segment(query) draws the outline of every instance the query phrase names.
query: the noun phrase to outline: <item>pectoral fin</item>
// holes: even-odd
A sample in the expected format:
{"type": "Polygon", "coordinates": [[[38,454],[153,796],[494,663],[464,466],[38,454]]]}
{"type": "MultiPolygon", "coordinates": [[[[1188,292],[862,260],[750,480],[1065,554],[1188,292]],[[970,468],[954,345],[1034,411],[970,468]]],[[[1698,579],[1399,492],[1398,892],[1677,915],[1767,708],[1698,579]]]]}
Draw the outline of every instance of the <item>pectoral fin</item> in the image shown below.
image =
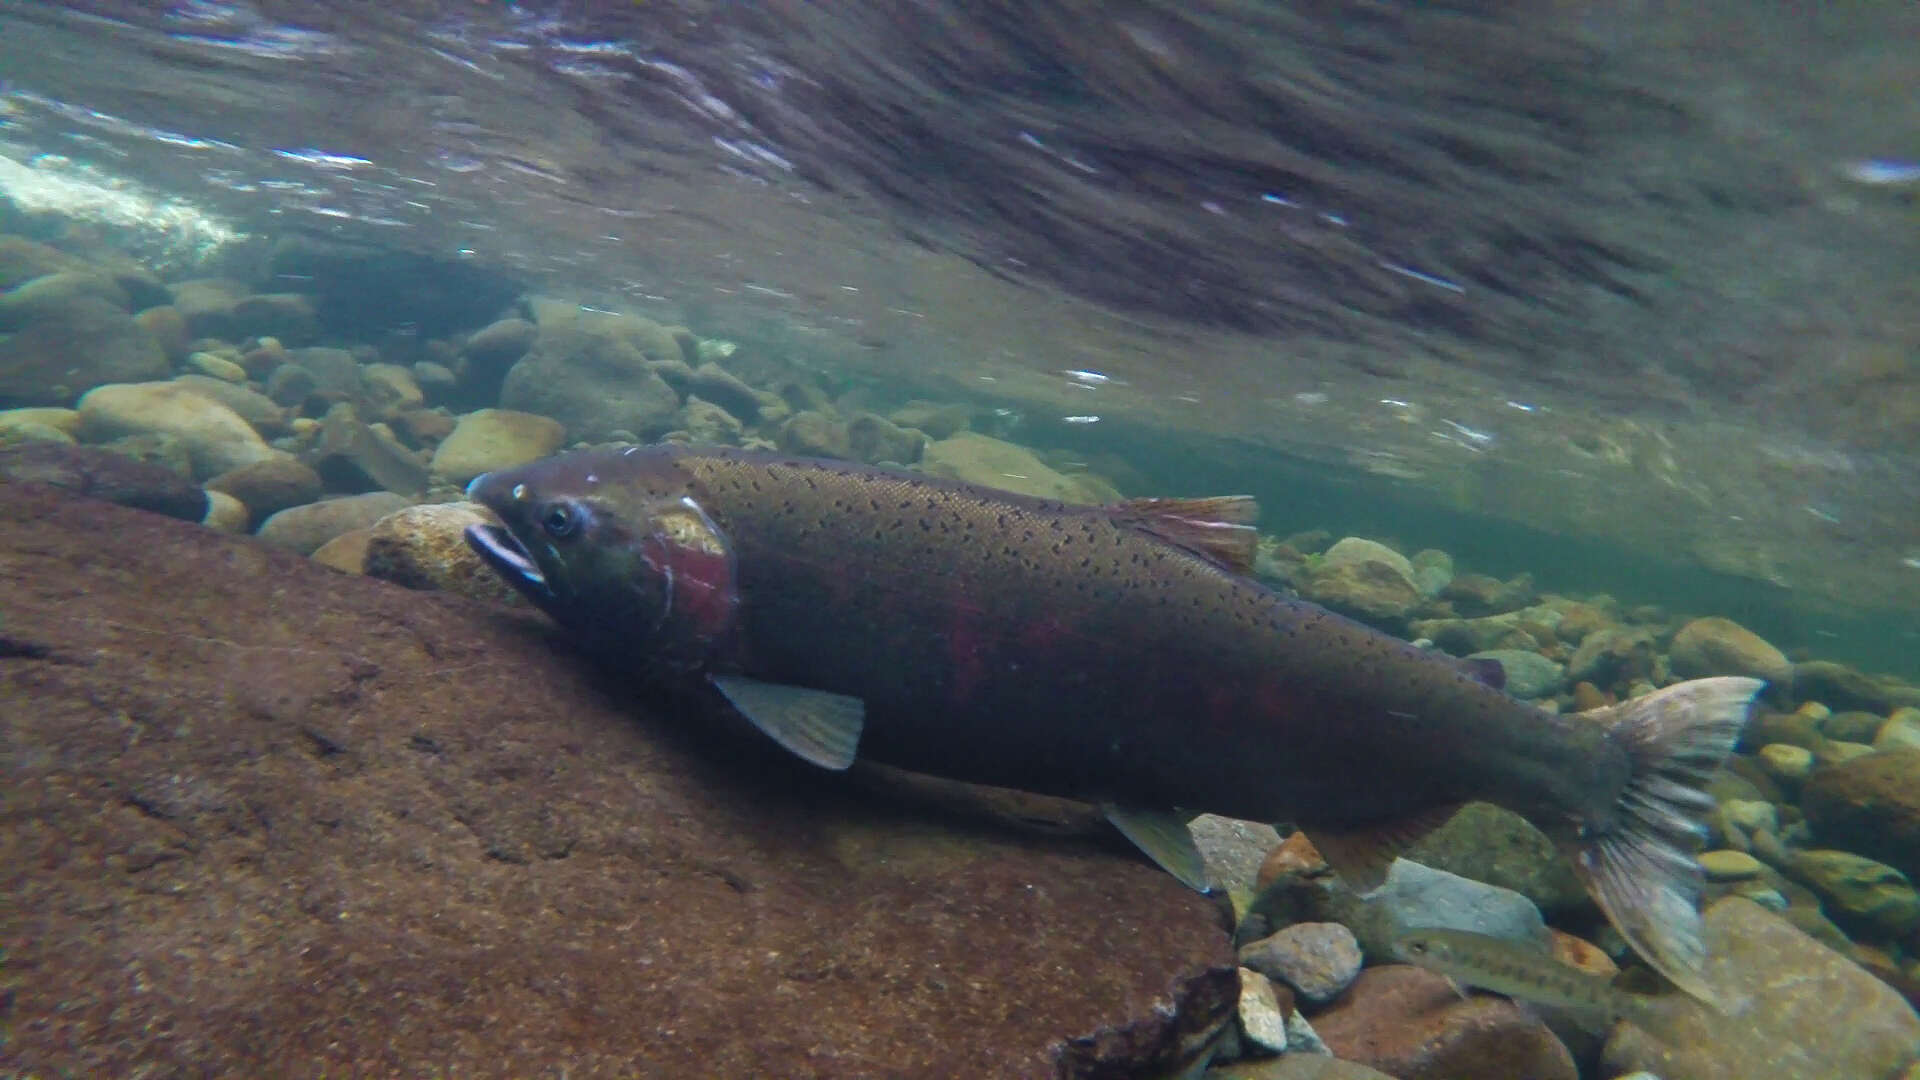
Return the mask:
{"type": "Polygon", "coordinates": [[[747,720],[786,749],[813,764],[829,769],[844,770],[854,762],[864,723],[864,704],[859,698],[732,675],[713,676],[712,683],[747,720]]]}
{"type": "Polygon", "coordinates": [[[1342,829],[1308,826],[1306,830],[1313,845],[1354,892],[1363,895],[1372,892],[1385,882],[1391,865],[1400,852],[1453,817],[1462,804],[1445,804],[1416,812],[1406,817],[1357,828],[1342,829]]]}
{"type": "Polygon", "coordinates": [[[1151,860],[1190,888],[1204,892],[1209,886],[1204,861],[1182,816],[1174,811],[1129,807],[1105,802],[1100,808],[1110,822],[1151,860]]]}

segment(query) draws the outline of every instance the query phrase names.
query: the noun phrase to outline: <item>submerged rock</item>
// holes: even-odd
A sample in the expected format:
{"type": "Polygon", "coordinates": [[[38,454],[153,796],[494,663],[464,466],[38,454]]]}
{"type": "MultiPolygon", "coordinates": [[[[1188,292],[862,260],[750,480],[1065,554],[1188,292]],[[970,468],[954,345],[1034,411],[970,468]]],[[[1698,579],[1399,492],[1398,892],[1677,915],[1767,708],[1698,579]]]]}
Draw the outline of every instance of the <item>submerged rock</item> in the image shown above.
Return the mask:
{"type": "Polygon", "coordinates": [[[1565,666],[1534,652],[1523,649],[1494,649],[1470,654],[1472,659],[1492,660],[1499,663],[1504,674],[1504,689],[1515,698],[1529,699],[1547,697],[1556,694],[1565,684],[1565,666]]]}
{"type": "Polygon", "coordinates": [[[265,519],[259,526],[256,535],[266,543],[304,555],[312,553],[329,541],[352,530],[368,527],[387,515],[409,506],[408,500],[400,495],[382,491],[339,497],[282,510],[265,519]]]}
{"type": "Polygon", "coordinates": [[[890,463],[900,465],[916,464],[921,458],[928,440],[923,433],[903,428],[874,413],[861,413],[847,424],[847,436],[855,459],[870,464],[890,463]]]}
{"type": "Polygon", "coordinates": [[[1876,730],[1872,738],[1872,746],[1877,751],[1920,749],[1920,709],[1904,707],[1894,711],[1876,730]]]}
{"type": "Polygon", "coordinates": [[[1028,495],[1079,504],[1096,504],[1110,501],[1114,496],[1111,486],[1093,474],[1067,474],[1051,468],[1025,447],[976,433],[964,431],[926,445],[919,466],[927,473],[1028,495]]]}
{"type": "Polygon", "coordinates": [[[1239,963],[1270,978],[1284,983],[1310,1004],[1324,1004],[1339,996],[1351,983],[1361,968],[1362,954],[1353,933],[1340,923],[1302,922],[1287,926],[1273,934],[1244,946],[1239,951],[1239,963]]]}
{"type": "Polygon", "coordinates": [[[1452,558],[1447,552],[1436,549],[1423,549],[1410,558],[1409,562],[1415,584],[1423,597],[1430,598],[1438,595],[1451,581],[1454,575],[1454,566],[1452,558]]]}
{"type": "Polygon", "coordinates": [[[362,366],[360,371],[361,387],[360,398],[372,416],[389,420],[409,410],[423,407],[425,400],[424,393],[418,384],[411,367],[390,363],[373,363],[362,366]]]}
{"type": "Polygon", "coordinates": [[[967,428],[972,416],[972,407],[959,403],[940,403],[915,399],[890,413],[887,418],[899,427],[919,429],[935,440],[948,438],[967,428]]]}
{"type": "Polygon", "coordinates": [[[1351,929],[1366,956],[1378,960],[1390,957],[1392,940],[1409,927],[1440,927],[1462,930],[1519,942],[1546,944],[1551,940],[1539,910],[1527,897],[1508,889],[1437,870],[1405,858],[1394,860],[1385,883],[1362,899],[1336,876],[1319,875],[1307,860],[1296,858],[1288,869],[1277,869],[1253,909],[1279,926],[1302,921],[1337,922],[1351,929]]]}
{"type": "Polygon", "coordinates": [[[89,439],[100,441],[126,435],[160,433],[179,439],[188,451],[196,477],[207,478],[281,454],[267,445],[255,429],[231,408],[191,386],[177,382],[119,383],[99,387],[86,394],[78,403],[83,431],[89,439]]]}
{"type": "Polygon", "coordinates": [[[1311,562],[1296,583],[1303,597],[1368,623],[1398,625],[1423,599],[1408,559],[1382,544],[1359,537],[1347,537],[1334,544],[1315,562],[1311,562]]]}
{"type": "Polygon", "coordinates": [[[11,334],[0,334],[0,404],[70,406],[78,396],[105,384],[143,383],[167,375],[167,358],[158,341],[120,305],[92,294],[70,297],[53,310],[35,312],[34,317],[11,334]]]}
{"type": "Polygon", "coordinates": [[[48,442],[28,442],[0,448],[0,477],[10,481],[46,484],[77,494],[188,521],[200,521],[208,513],[207,493],[174,471],[106,449],[48,442]]]}
{"type": "Polygon", "coordinates": [[[1519,1004],[1493,996],[1479,995],[1463,998],[1446,977],[1406,965],[1394,964],[1363,971],[1346,997],[1313,1018],[1315,1029],[1335,1056],[1369,1065],[1402,1080],[1458,1080],[1462,1078],[1526,1078],[1530,1080],[1578,1080],[1579,1072],[1568,1049],[1541,1020],[1519,1004]]]}
{"type": "Polygon", "coordinates": [[[1521,894],[1545,912],[1570,912],[1584,909],[1590,902],[1569,861],[1546,834],[1518,813],[1487,802],[1469,802],[1442,826],[1413,843],[1403,854],[1412,863],[1521,894]]]}
{"type": "Polygon", "coordinates": [[[245,283],[230,278],[198,278],[175,282],[170,287],[172,304],[187,322],[189,335],[194,338],[229,337],[233,329],[230,320],[231,307],[249,291],[245,283]]]}
{"type": "Polygon", "coordinates": [[[1656,654],[1653,635],[1649,630],[1610,626],[1587,634],[1567,662],[1566,675],[1569,680],[1590,682],[1602,688],[1625,684],[1637,679],[1644,679],[1652,673],[1656,654]]]}
{"type": "Polygon", "coordinates": [[[204,486],[209,490],[226,493],[236,498],[246,506],[253,520],[262,521],[283,509],[315,502],[323,493],[321,478],[312,468],[289,456],[279,456],[234,469],[209,479],[204,486]]]}
{"type": "Polygon", "coordinates": [[[516,317],[497,321],[471,334],[462,346],[459,355],[464,367],[464,378],[471,382],[491,385],[496,392],[508,369],[531,349],[539,330],[531,321],[516,317]]]}
{"type": "Polygon", "coordinates": [[[199,351],[188,356],[184,366],[194,373],[236,384],[244,383],[247,379],[246,369],[238,363],[223,356],[211,352],[199,351]]]}
{"type": "Polygon", "coordinates": [[[1244,821],[1211,814],[1200,814],[1187,825],[1205,861],[1209,883],[1241,901],[1251,898],[1262,863],[1282,841],[1273,826],[1264,823],[1244,821]]]}
{"type": "Polygon", "coordinates": [[[371,525],[343,533],[327,541],[314,550],[310,557],[314,562],[332,569],[357,575],[364,574],[367,555],[373,531],[371,525]]]}
{"type": "Polygon", "coordinates": [[[1216,906],[1131,853],[1105,844],[964,822],[864,793],[753,738],[720,733],[707,717],[662,711],[556,646],[546,622],[335,573],[285,552],[40,489],[4,487],[0,553],[19,576],[7,597],[0,713],[8,718],[7,807],[12,856],[0,868],[11,917],[36,930],[8,942],[10,1065],[41,1076],[409,1074],[427,1060],[449,1075],[1126,1077],[1168,1072],[1235,1013],[1237,974],[1216,906]]]}
{"type": "Polygon", "coordinates": [[[498,403],[505,408],[549,416],[561,422],[573,440],[598,441],[618,430],[653,436],[668,430],[681,404],[680,396],[648,365],[649,358],[680,357],[681,350],[675,338],[657,323],[635,316],[599,315],[579,311],[563,316],[542,317],[533,347],[508,370],[498,403]]]}
{"type": "Polygon", "coordinates": [[[744,434],[744,427],[736,416],[720,406],[690,394],[683,405],[679,419],[679,428],[687,434],[693,443],[707,445],[738,445],[744,434]]]}
{"type": "Polygon", "coordinates": [[[13,233],[0,233],[0,289],[11,289],[38,277],[65,271],[85,272],[93,269],[87,261],[77,256],[13,233]]]}
{"type": "Polygon", "coordinates": [[[0,331],[16,330],[37,320],[61,317],[66,308],[77,300],[88,299],[104,300],[123,312],[130,310],[131,302],[125,289],[108,276],[90,271],[68,271],[38,277],[0,294],[0,331]]]}
{"type": "Polygon", "coordinates": [[[1890,987],[1847,959],[1750,901],[1736,897],[1716,901],[1705,913],[1706,983],[1727,1004],[1724,1012],[1675,998],[1657,1034],[1629,1024],[1616,1026],[1605,1047],[1604,1062],[1613,1074],[1641,1069],[1688,1080],[1835,1080],[1842,1077],[1895,1077],[1920,1059],[1920,1016],[1890,987]]]}
{"type": "Polygon", "coordinates": [[[152,335],[170,361],[179,361],[187,357],[190,351],[190,343],[186,321],[176,308],[168,304],[149,308],[134,315],[135,322],[152,335]]]}
{"type": "Polygon", "coordinates": [[[1438,594],[1441,599],[1446,601],[1461,615],[1475,617],[1511,612],[1532,604],[1537,594],[1531,576],[1522,574],[1507,583],[1483,574],[1463,574],[1451,578],[1438,594]]]}
{"type": "Polygon", "coordinates": [[[27,407],[0,411],[0,445],[29,441],[46,441],[73,443],[80,429],[79,416],[76,410],[54,407],[27,407]]]}
{"type": "Polygon", "coordinates": [[[246,533],[250,530],[252,518],[246,505],[235,497],[224,492],[209,489],[205,493],[208,508],[201,521],[201,525],[219,532],[237,535],[246,533]]]}
{"type": "Polygon", "coordinates": [[[1263,1060],[1237,1062],[1209,1069],[1204,1075],[1205,1080],[1396,1080],[1387,1074],[1361,1064],[1316,1053],[1295,1052],[1263,1060]]]}
{"type": "Polygon", "coordinates": [[[460,417],[452,431],[436,449],[430,464],[431,475],[437,481],[463,486],[480,474],[496,469],[527,463],[552,454],[562,445],[565,435],[564,426],[551,418],[530,413],[498,409],[481,409],[460,417]]]}
{"type": "Polygon", "coordinates": [[[1790,690],[1793,677],[1793,665],[1779,649],[1756,634],[1730,619],[1718,617],[1694,619],[1680,629],[1668,648],[1675,675],[1688,678],[1728,675],[1749,676],[1765,680],[1781,690],[1790,690]]]}
{"type": "Polygon", "coordinates": [[[1797,698],[1821,702],[1835,709],[1855,709],[1883,714],[1900,707],[1920,705],[1920,688],[1891,677],[1866,674],[1846,665],[1830,661],[1808,661],[1794,665],[1793,686],[1797,698]]]}
{"type": "Polygon", "coordinates": [[[793,413],[779,430],[778,445],[783,453],[802,456],[847,459],[852,457],[852,447],[844,425],[826,412],[806,410],[793,413]]]}
{"type": "Polygon", "coordinates": [[[26,442],[48,442],[69,445],[77,441],[68,433],[56,427],[30,420],[0,421],[0,447],[26,442]]]}
{"type": "Polygon", "coordinates": [[[760,418],[761,403],[753,388],[715,363],[706,362],[691,370],[687,380],[688,392],[719,406],[741,421],[750,424],[760,418]]]}
{"type": "Polygon", "coordinates": [[[1291,993],[1277,987],[1261,972],[1243,966],[1239,971],[1240,993],[1237,1013],[1240,1037],[1244,1048],[1253,1056],[1269,1056],[1283,1053],[1288,1049],[1286,1021],[1292,1005],[1291,993]]]}
{"type": "Polygon", "coordinates": [[[310,347],[291,350],[287,353],[289,363],[303,369],[314,381],[313,392],[332,402],[352,402],[360,392],[360,364],[351,351],[329,347],[310,347]]]}
{"type": "Polygon", "coordinates": [[[1898,939],[1920,927],[1920,895],[1906,877],[1893,867],[1847,851],[1818,849],[1793,852],[1785,868],[1820,894],[1826,909],[1836,922],[1886,939],[1898,939]]]}
{"type": "Polygon", "coordinates": [[[384,516],[370,527],[360,569],[367,575],[410,588],[448,592],[480,600],[517,605],[524,603],[520,595],[474,553],[464,538],[464,530],[472,524],[499,524],[493,514],[476,503],[413,505],[384,516]]]}
{"type": "Polygon", "coordinates": [[[284,409],[269,398],[246,387],[201,374],[185,374],[174,378],[174,383],[226,406],[258,431],[271,434],[284,426],[286,414],[284,409]]]}
{"type": "Polygon", "coordinates": [[[1543,645],[1521,626],[1520,612],[1467,619],[1454,618],[1413,620],[1408,628],[1412,637],[1429,639],[1442,650],[1455,655],[1465,655],[1493,651],[1533,651],[1543,645]]]}
{"type": "Polygon", "coordinates": [[[1912,878],[1920,878],[1920,749],[1895,749],[1817,768],[1808,778],[1801,794],[1801,804],[1815,836],[1824,844],[1865,855],[1889,863],[1912,878]]]}
{"type": "Polygon", "coordinates": [[[351,405],[341,403],[332,407],[323,420],[316,462],[317,471],[337,490],[374,487],[401,494],[417,494],[425,490],[430,480],[429,470],[418,454],[401,444],[385,428],[361,422],[351,405]]]}

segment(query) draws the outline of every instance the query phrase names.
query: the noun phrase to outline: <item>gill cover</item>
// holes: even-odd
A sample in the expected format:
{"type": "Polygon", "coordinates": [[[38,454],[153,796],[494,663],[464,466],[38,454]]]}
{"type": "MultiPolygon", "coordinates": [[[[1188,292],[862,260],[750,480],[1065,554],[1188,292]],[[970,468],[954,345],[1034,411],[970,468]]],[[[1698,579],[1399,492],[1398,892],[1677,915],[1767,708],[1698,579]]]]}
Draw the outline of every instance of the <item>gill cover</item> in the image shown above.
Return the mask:
{"type": "Polygon", "coordinates": [[[661,675],[699,669],[733,629],[739,601],[735,558],[728,540],[709,514],[690,496],[649,492],[618,484],[602,484],[593,470],[566,472],[563,458],[475,478],[467,494],[493,511],[502,525],[478,524],[466,529],[467,543],[494,570],[574,635],[585,648],[619,664],[637,663],[661,675]]]}
{"type": "Polygon", "coordinates": [[[639,556],[643,571],[658,576],[661,601],[659,617],[650,636],[657,643],[656,660],[687,671],[701,666],[732,629],[739,604],[736,557],[723,532],[693,498],[685,496],[654,504],[647,516],[648,528],[639,537],[639,556]]]}

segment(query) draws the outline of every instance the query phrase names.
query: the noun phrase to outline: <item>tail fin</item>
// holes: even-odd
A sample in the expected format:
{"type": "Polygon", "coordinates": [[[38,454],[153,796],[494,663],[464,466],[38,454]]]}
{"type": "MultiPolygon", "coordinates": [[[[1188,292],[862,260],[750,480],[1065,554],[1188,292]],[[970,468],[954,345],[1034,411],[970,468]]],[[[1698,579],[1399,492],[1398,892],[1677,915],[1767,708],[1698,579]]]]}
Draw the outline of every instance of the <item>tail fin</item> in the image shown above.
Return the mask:
{"type": "Polygon", "coordinates": [[[1693,855],[1704,835],[1703,819],[1714,804],[1703,788],[1734,746],[1763,682],[1751,678],[1719,677],[1687,681],[1588,715],[1604,724],[1630,757],[1634,770],[1617,803],[1611,828],[1585,836],[1574,860],[1576,870],[1587,890],[1633,948],[1667,979],[1696,998],[1714,1003],[1703,976],[1705,950],[1697,907],[1703,878],[1693,855]]]}

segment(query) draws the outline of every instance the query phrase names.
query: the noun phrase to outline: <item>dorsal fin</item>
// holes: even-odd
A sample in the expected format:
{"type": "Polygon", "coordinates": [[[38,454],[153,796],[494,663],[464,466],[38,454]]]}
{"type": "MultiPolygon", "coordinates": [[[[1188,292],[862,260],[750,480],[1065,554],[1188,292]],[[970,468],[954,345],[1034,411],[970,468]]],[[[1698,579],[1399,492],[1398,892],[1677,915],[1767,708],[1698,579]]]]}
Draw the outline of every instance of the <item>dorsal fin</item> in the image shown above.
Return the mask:
{"type": "Polygon", "coordinates": [[[1236,495],[1198,498],[1142,498],[1126,500],[1106,508],[1115,519],[1136,526],[1161,539],[1201,555],[1236,573],[1252,574],[1259,535],[1250,523],[1258,518],[1258,504],[1252,496],[1236,495]]]}

